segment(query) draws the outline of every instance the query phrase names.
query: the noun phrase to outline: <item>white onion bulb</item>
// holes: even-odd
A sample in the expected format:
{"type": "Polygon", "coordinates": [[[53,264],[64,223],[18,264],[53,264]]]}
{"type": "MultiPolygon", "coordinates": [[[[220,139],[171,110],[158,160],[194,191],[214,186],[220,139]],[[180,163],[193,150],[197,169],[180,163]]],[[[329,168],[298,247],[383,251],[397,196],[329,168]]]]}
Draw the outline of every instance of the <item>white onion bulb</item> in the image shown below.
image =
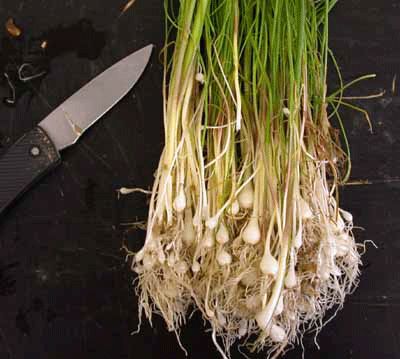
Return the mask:
{"type": "Polygon", "coordinates": [[[232,260],[232,256],[225,250],[222,249],[218,254],[216,259],[219,265],[223,266],[231,264],[232,260]]]}
{"type": "Polygon", "coordinates": [[[216,217],[213,217],[209,218],[206,222],[206,224],[207,228],[211,229],[215,229],[217,227],[218,223],[218,219],[216,217]]]}
{"type": "Polygon", "coordinates": [[[304,220],[305,220],[313,218],[313,214],[308,203],[301,197],[300,196],[299,204],[299,208],[300,214],[304,220]]]}
{"type": "Polygon", "coordinates": [[[187,263],[183,261],[178,261],[180,262],[176,263],[175,268],[176,272],[180,274],[183,274],[187,272],[188,268],[187,263]]]}
{"type": "Polygon", "coordinates": [[[302,244],[303,244],[303,240],[302,229],[300,228],[297,233],[295,237],[294,236],[293,244],[294,248],[298,249],[301,248],[302,244]]]}
{"type": "Polygon", "coordinates": [[[219,323],[223,328],[227,323],[226,317],[219,311],[218,311],[216,316],[219,323]]]}
{"type": "Polygon", "coordinates": [[[254,191],[251,182],[248,182],[239,194],[238,197],[238,201],[241,208],[245,209],[249,209],[253,207],[254,199],[254,191]]]}
{"type": "Polygon", "coordinates": [[[161,249],[160,249],[157,256],[159,263],[162,264],[165,262],[166,258],[164,251],[161,249]]]}
{"type": "Polygon", "coordinates": [[[170,253],[167,259],[167,262],[169,267],[173,267],[174,266],[176,262],[176,258],[174,253],[170,253]]]}
{"type": "Polygon", "coordinates": [[[193,224],[193,220],[191,210],[190,208],[185,209],[184,227],[182,237],[183,241],[188,245],[194,242],[196,236],[193,224]]]}
{"type": "Polygon", "coordinates": [[[340,209],[341,214],[342,216],[345,220],[346,221],[350,223],[354,222],[353,221],[353,217],[351,213],[342,209],[340,209]]]}
{"type": "Polygon", "coordinates": [[[295,287],[297,284],[297,279],[295,271],[294,263],[290,263],[285,279],[285,284],[286,288],[290,289],[295,287]]]}
{"type": "Polygon", "coordinates": [[[279,326],[275,324],[273,324],[270,329],[269,334],[270,337],[273,342],[281,343],[281,342],[285,341],[286,337],[286,333],[284,329],[279,326]]]}
{"type": "Polygon", "coordinates": [[[203,73],[200,72],[195,75],[195,80],[201,84],[204,84],[205,82],[205,77],[203,73]]]}
{"type": "Polygon", "coordinates": [[[243,241],[249,244],[253,245],[259,242],[261,237],[260,228],[259,229],[258,219],[254,217],[252,217],[247,224],[242,234],[243,241]]]}
{"type": "Polygon", "coordinates": [[[322,281],[326,281],[329,280],[330,276],[330,272],[329,268],[325,265],[323,265],[320,271],[319,276],[322,281]]]}
{"type": "Polygon", "coordinates": [[[223,223],[221,223],[218,229],[216,236],[216,241],[221,244],[224,244],[228,242],[230,238],[229,235],[229,233],[226,227],[223,223]]]}
{"type": "Polygon", "coordinates": [[[283,113],[286,117],[290,117],[290,113],[291,114],[289,109],[285,107],[283,109],[283,113]]]}
{"type": "Polygon", "coordinates": [[[186,198],[183,187],[182,185],[178,193],[178,194],[175,198],[173,206],[176,211],[176,212],[180,213],[185,209],[186,205],[186,198]]]}
{"type": "Polygon", "coordinates": [[[233,216],[235,216],[239,213],[240,209],[240,205],[238,201],[236,200],[234,200],[229,208],[228,213],[233,216]]]}
{"type": "Polygon", "coordinates": [[[272,256],[269,250],[266,250],[260,262],[260,269],[264,275],[270,275],[274,277],[277,275],[279,267],[278,261],[272,256]]]}
{"type": "Polygon", "coordinates": [[[204,247],[208,248],[212,248],[214,245],[215,241],[214,237],[214,233],[212,230],[208,229],[206,229],[204,236],[204,241],[203,243],[204,247]]]}
{"type": "Polygon", "coordinates": [[[258,276],[257,278],[257,273],[255,270],[251,270],[251,271],[246,273],[241,279],[241,283],[246,286],[250,286],[255,284],[257,282],[258,276]]]}
{"type": "Polygon", "coordinates": [[[265,330],[269,324],[270,316],[270,311],[268,307],[263,308],[260,312],[256,314],[255,319],[258,326],[261,330],[265,330]]]}
{"type": "Polygon", "coordinates": [[[249,310],[253,310],[257,309],[260,305],[261,304],[260,299],[258,296],[250,296],[246,298],[246,306],[249,310]]]}
{"type": "Polygon", "coordinates": [[[246,335],[247,334],[247,330],[248,326],[247,320],[243,319],[239,322],[239,329],[238,331],[239,337],[242,337],[246,335]]]}
{"type": "Polygon", "coordinates": [[[201,268],[199,262],[195,261],[194,261],[191,268],[193,273],[197,273],[199,272],[201,268]]]}

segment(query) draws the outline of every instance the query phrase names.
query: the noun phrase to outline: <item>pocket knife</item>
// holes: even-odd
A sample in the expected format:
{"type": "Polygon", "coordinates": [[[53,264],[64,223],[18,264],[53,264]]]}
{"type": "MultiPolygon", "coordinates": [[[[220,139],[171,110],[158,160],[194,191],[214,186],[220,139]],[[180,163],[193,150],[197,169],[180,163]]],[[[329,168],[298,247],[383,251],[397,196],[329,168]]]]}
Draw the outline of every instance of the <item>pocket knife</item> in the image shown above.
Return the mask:
{"type": "Polygon", "coordinates": [[[55,168],[61,161],[60,151],[76,143],[83,133],[126,95],[139,79],[148,64],[152,51],[153,45],[149,45],[126,57],[112,66],[96,77],[75,93],[53,111],[34,128],[10,146],[0,158],[0,214],[41,178],[55,168]]]}

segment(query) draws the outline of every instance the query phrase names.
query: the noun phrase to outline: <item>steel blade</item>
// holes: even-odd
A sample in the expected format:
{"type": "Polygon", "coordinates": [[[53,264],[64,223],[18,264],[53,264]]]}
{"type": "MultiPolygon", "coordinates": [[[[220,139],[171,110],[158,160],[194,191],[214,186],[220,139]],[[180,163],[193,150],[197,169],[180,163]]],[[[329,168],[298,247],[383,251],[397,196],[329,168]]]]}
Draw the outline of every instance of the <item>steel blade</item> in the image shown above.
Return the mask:
{"type": "Polygon", "coordinates": [[[117,103],[121,99],[125,96],[138,80],[142,74],[151,56],[153,45],[149,45],[126,57],[103,72],[75,93],[39,123],[40,127],[45,130],[59,151],[75,143],[83,133],[117,103]]]}

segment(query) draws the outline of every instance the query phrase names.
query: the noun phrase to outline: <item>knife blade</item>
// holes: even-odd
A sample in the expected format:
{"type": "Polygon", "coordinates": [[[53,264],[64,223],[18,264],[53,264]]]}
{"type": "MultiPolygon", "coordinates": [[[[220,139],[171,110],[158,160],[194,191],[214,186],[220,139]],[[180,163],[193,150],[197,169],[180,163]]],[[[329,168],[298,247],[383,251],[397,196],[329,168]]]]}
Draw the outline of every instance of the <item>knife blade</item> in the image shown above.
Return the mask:
{"type": "Polygon", "coordinates": [[[0,214],[9,207],[12,203],[32,186],[37,181],[56,167],[61,161],[60,151],[76,143],[83,133],[126,95],[142,75],[150,59],[153,45],[149,45],[124,58],[106,70],[76,92],[53,111],[32,130],[24,135],[11,146],[0,158],[0,214]]]}
{"type": "Polygon", "coordinates": [[[83,133],[89,127],[100,118],[120,100],[128,92],[141,76],[150,57],[152,50],[152,44],[123,59],[99,75],[75,93],[43,120],[38,124],[49,136],[58,150],[61,150],[75,143],[83,133]]]}

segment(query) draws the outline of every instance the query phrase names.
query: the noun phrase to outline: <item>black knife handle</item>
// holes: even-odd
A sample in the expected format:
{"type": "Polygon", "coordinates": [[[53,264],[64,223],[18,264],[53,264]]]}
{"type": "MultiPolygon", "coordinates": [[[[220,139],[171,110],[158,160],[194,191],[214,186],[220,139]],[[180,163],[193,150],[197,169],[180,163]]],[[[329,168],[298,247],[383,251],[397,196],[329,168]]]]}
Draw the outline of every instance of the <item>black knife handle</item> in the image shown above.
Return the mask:
{"type": "Polygon", "coordinates": [[[36,127],[22,137],[10,147],[0,159],[0,213],[4,211],[11,203],[26,191],[37,181],[60,163],[61,158],[58,151],[46,133],[40,127],[36,127]]]}

